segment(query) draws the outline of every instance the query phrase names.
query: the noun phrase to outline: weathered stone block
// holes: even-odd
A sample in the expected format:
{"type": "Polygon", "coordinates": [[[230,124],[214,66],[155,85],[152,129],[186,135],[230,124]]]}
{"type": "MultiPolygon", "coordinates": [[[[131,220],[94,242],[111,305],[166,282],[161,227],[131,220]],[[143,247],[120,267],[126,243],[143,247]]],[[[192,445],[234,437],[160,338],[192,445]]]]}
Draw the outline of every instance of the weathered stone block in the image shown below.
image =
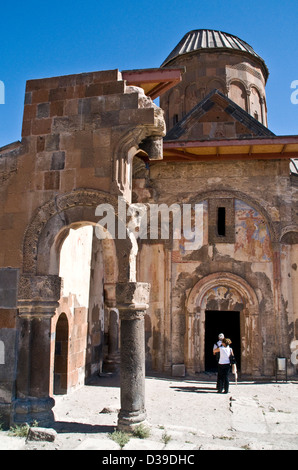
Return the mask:
{"type": "Polygon", "coordinates": [[[39,103],[48,102],[49,94],[49,90],[45,89],[41,89],[34,91],[32,91],[32,100],[31,98],[32,104],[37,103],[39,103]]]}
{"type": "Polygon", "coordinates": [[[57,436],[57,432],[54,429],[37,427],[31,427],[28,432],[27,439],[27,441],[43,441],[54,442],[57,436]]]}
{"type": "Polygon", "coordinates": [[[59,101],[73,98],[74,90],[74,88],[70,86],[66,86],[68,87],[54,89],[50,90],[49,97],[49,101],[59,101]]]}
{"type": "Polygon", "coordinates": [[[36,117],[37,108],[36,104],[31,104],[29,105],[25,105],[24,108],[24,120],[28,120],[35,119],[36,117]]]}
{"type": "Polygon", "coordinates": [[[86,98],[82,99],[79,99],[78,104],[78,114],[82,115],[83,114],[90,114],[91,112],[91,99],[87,99],[86,98]]]}
{"type": "Polygon", "coordinates": [[[88,168],[93,166],[94,162],[94,153],[92,148],[90,149],[82,149],[81,154],[81,168],[88,168]]]}
{"type": "Polygon", "coordinates": [[[51,130],[52,120],[50,119],[41,119],[39,120],[33,120],[32,123],[32,134],[35,135],[51,134],[51,130]]]}
{"type": "Polygon", "coordinates": [[[37,118],[39,119],[44,118],[48,118],[50,114],[50,104],[48,103],[41,103],[37,105],[37,118]]]}
{"type": "Polygon", "coordinates": [[[119,113],[119,120],[121,125],[136,125],[140,123],[141,122],[148,124],[154,123],[154,117],[155,117],[153,108],[142,108],[140,109],[121,110],[119,113]]]}
{"type": "Polygon", "coordinates": [[[7,308],[5,309],[15,308],[17,304],[17,292],[19,269],[3,268],[0,271],[0,308],[7,308]]]}
{"type": "Polygon", "coordinates": [[[47,190],[58,190],[60,185],[60,175],[58,171],[49,171],[44,173],[44,189],[47,190]]]}
{"type": "Polygon", "coordinates": [[[116,81],[121,80],[122,76],[118,69],[113,69],[115,70],[107,70],[95,72],[92,75],[92,76],[94,83],[101,82],[105,82],[116,81]]]}
{"type": "Polygon", "coordinates": [[[175,377],[185,377],[185,365],[183,364],[173,364],[172,367],[172,376],[175,377]]]}
{"type": "Polygon", "coordinates": [[[45,136],[45,150],[48,151],[52,151],[59,150],[60,136],[59,134],[53,134],[45,136]]]}
{"type": "Polygon", "coordinates": [[[63,170],[65,166],[65,152],[61,151],[57,151],[59,152],[53,152],[52,156],[51,169],[52,170],[63,170]]]}
{"type": "Polygon", "coordinates": [[[80,128],[81,126],[81,116],[77,115],[73,115],[75,116],[59,117],[53,119],[52,133],[57,134],[65,132],[71,132],[76,130],[80,128]]]}
{"type": "Polygon", "coordinates": [[[58,116],[63,116],[64,114],[64,104],[65,102],[61,100],[59,102],[59,100],[57,101],[52,101],[50,104],[50,115],[51,117],[58,116]]]}

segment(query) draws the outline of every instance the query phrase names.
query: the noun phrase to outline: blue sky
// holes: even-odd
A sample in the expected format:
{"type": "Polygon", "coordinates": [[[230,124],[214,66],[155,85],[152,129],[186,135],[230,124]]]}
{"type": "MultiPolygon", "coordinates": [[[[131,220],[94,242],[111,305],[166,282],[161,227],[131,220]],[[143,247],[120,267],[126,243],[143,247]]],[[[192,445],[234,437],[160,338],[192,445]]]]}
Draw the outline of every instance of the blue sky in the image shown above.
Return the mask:
{"type": "Polygon", "coordinates": [[[270,74],[266,89],[268,110],[269,128],[277,135],[298,135],[298,105],[291,104],[291,83],[298,78],[298,0],[262,0],[225,0],[142,1],[103,1],[51,0],[51,2],[17,0],[1,2],[1,30],[0,80],[5,83],[5,104],[0,104],[0,147],[21,139],[23,108],[26,80],[54,76],[117,68],[121,70],[158,67],[186,33],[191,30],[205,28],[221,30],[235,35],[248,42],[267,64],[270,74]]]}

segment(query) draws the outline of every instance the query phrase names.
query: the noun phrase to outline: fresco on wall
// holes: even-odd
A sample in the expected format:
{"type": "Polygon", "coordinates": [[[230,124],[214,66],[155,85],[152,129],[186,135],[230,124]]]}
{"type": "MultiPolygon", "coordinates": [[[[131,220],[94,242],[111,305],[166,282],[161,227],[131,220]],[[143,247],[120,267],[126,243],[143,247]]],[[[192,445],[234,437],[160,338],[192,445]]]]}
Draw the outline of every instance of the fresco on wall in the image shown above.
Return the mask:
{"type": "Polygon", "coordinates": [[[181,262],[185,261],[187,256],[193,251],[198,250],[203,246],[208,244],[208,201],[204,201],[196,204],[196,213],[192,206],[191,217],[191,226],[182,226],[181,239],[173,241],[172,262],[181,262]]]}
{"type": "Polygon", "coordinates": [[[221,285],[216,287],[211,288],[207,293],[205,297],[205,309],[208,310],[224,310],[222,311],[242,310],[243,306],[243,302],[241,296],[233,287],[221,285]]]}
{"type": "Polygon", "coordinates": [[[253,208],[244,202],[239,200],[235,200],[235,231],[236,235],[235,250],[235,257],[240,260],[259,261],[271,261],[272,257],[272,250],[269,230],[263,216],[253,208]]]}

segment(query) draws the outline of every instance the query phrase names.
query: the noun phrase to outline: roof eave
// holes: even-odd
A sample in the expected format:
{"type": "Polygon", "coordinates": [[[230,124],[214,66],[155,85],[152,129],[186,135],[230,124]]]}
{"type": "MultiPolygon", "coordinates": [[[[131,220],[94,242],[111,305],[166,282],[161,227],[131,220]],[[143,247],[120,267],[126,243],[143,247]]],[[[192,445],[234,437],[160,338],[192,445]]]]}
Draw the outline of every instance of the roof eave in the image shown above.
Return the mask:
{"type": "Polygon", "coordinates": [[[278,159],[285,159],[289,160],[298,157],[298,135],[293,136],[278,136],[240,139],[232,139],[193,141],[165,141],[163,146],[164,150],[164,161],[207,161],[230,160],[242,160],[269,159],[273,160],[278,159]]]}

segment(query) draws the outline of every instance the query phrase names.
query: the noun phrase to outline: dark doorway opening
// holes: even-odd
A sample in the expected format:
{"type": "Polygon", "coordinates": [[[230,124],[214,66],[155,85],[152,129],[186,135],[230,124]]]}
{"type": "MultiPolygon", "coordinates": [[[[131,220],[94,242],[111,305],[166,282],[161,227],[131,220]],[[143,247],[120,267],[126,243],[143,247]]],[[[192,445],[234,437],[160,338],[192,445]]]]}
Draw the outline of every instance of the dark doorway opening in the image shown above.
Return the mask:
{"type": "Polygon", "coordinates": [[[226,235],[226,208],[224,207],[220,207],[218,208],[217,225],[217,231],[218,236],[222,236],[225,237],[226,235]]]}
{"type": "Polygon", "coordinates": [[[230,338],[232,342],[231,346],[235,355],[237,363],[237,369],[240,370],[241,364],[241,354],[240,331],[240,312],[234,311],[215,311],[206,311],[205,320],[205,371],[217,371],[217,362],[215,357],[213,354],[213,345],[217,342],[219,333],[223,333],[226,338],[230,338]]]}
{"type": "Polygon", "coordinates": [[[59,395],[67,394],[68,370],[68,343],[69,333],[68,320],[66,314],[62,313],[59,318],[56,327],[55,351],[54,372],[54,394],[59,395]]]}

